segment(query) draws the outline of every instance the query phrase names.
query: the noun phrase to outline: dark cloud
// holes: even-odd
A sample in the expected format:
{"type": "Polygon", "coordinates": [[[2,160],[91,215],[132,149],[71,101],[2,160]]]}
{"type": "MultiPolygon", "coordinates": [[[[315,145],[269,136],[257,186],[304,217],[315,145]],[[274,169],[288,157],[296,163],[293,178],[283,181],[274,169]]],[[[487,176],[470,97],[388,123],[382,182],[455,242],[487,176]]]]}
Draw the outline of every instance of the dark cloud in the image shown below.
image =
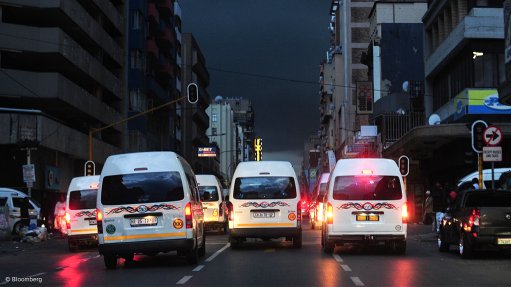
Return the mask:
{"type": "Polygon", "coordinates": [[[183,32],[192,32],[197,40],[206,59],[211,77],[211,84],[208,90],[212,96],[221,95],[225,97],[244,97],[252,100],[256,117],[256,132],[264,141],[264,150],[270,154],[280,151],[294,152],[300,157],[304,140],[312,133],[316,132],[319,126],[318,93],[319,64],[329,45],[328,25],[330,0],[205,0],[185,0],[180,2],[183,13],[183,32]],[[291,79],[304,82],[292,82],[218,71],[217,69],[262,75],[272,77],[291,79]]]}

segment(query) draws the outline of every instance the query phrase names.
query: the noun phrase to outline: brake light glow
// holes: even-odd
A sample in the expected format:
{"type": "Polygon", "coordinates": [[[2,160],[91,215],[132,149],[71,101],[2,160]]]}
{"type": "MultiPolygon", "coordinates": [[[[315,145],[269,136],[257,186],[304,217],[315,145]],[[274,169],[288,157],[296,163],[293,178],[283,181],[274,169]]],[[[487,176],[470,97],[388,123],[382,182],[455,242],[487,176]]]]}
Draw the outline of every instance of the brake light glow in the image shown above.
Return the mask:
{"type": "Polygon", "coordinates": [[[193,223],[192,212],[191,204],[192,203],[188,202],[185,208],[185,214],[186,228],[188,229],[193,227],[193,223]]]}
{"type": "Polygon", "coordinates": [[[300,200],[297,204],[297,222],[299,227],[301,223],[301,216],[302,218],[301,211],[300,205],[304,205],[300,203],[300,200]]]}
{"type": "Polygon", "coordinates": [[[362,172],[363,175],[372,175],[373,173],[373,171],[369,169],[363,169],[362,172]]]}
{"type": "MultiPolygon", "coordinates": [[[[474,227],[478,227],[480,223],[480,210],[476,208],[475,207],[472,211],[472,213],[469,217],[468,223],[469,224],[464,226],[464,230],[469,232],[473,230],[471,229],[474,227]]],[[[475,232],[474,230],[474,234],[478,234],[475,232]]]]}
{"type": "Polygon", "coordinates": [[[69,213],[67,211],[65,215],[66,227],[68,230],[71,229],[70,223],[71,219],[71,217],[69,213]]]}
{"type": "Polygon", "coordinates": [[[102,221],[103,217],[102,212],[98,209],[96,209],[96,218],[98,234],[103,234],[102,221]]]}
{"type": "Polygon", "coordinates": [[[327,205],[326,214],[327,224],[333,224],[333,206],[328,201],[327,205]]]}
{"type": "Polygon", "coordinates": [[[402,207],[402,223],[407,223],[409,214],[408,215],[408,210],[407,203],[404,203],[402,207]]]}

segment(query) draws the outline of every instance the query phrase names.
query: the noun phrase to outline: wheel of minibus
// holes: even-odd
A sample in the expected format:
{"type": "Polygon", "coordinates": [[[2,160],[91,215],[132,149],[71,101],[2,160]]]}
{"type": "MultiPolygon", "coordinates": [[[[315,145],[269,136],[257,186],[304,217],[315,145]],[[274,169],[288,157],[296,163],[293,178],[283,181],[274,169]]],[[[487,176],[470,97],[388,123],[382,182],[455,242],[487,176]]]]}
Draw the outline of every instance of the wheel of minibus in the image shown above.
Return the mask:
{"type": "Polygon", "coordinates": [[[107,269],[115,269],[117,265],[117,257],[114,255],[105,255],[103,256],[105,265],[107,269]]]}
{"type": "Polygon", "coordinates": [[[206,234],[204,231],[202,239],[202,245],[199,249],[199,256],[203,257],[204,255],[205,257],[206,251],[206,234]]]}
{"type": "Polygon", "coordinates": [[[194,247],[189,250],[188,251],[186,255],[186,260],[188,264],[197,264],[199,259],[199,249],[197,245],[194,246],[194,247]]]}

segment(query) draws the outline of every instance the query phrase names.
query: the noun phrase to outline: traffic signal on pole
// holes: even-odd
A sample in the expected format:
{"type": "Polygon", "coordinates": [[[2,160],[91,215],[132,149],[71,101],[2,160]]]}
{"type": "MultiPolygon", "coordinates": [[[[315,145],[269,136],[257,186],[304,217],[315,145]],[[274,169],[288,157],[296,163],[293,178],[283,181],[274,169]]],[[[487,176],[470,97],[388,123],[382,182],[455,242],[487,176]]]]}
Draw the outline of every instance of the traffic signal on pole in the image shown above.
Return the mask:
{"type": "Polygon", "coordinates": [[[93,161],[87,161],[85,164],[85,176],[91,176],[95,175],[95,165],[93,161]]]}
{"type": "Polygon", "coordinates": [[[187,98],[189,102],[189,103],[194,104],[198,102],[199,96],[198,88],[197,84],[193,83],[189,83],[187,87],[187,98]]]}
{"type": "Polygon", "coordinates": [[[479,121],[475,121],[472,125],[472,138],[471,136],[473,150],[478,153],[482,153],[483,149],[485,145],[484,138],[484,132],[488,125],[487,123],[481,120],[477,120],[479,121]]]}
{"type": "Polygon", "coordinates": [[[407,176],[409,173],[409,159],[408,157],[403,155],[403,156],[400,157],[398,161],[399,163],[399,170],[402,176],[407,176]]]}
{"type": "Polygon", "coordinates": [[[262,139],[258,138],[257,137],[254,141],[255,159],[257,161],[261,161],[262,159],[262,139]]]}

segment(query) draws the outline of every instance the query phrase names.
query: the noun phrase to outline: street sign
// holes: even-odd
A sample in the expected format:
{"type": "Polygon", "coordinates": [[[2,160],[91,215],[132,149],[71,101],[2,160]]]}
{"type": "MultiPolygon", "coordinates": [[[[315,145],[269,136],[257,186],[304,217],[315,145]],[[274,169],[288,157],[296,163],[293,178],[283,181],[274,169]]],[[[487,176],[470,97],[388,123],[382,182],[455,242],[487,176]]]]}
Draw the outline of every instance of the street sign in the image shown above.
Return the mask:
{"type": "Polygon", "coordinates": [[[471,131],[471,141],[473,150],[477,153],[482,153],[482,149],[484,145],[484,132],[487,127],[488,127],[487,123],[481,120],[477,120],[472,124],[471,131]]]}
{"type": "Polygon", "coordinates": [[[23,181],[27,183],[28,182],[34,182],[36,181],[35,172],[35,168],[34,164],[27,164],[22,166],[23,172],[23,181]]]}
{"type": "Polygon", "coordinates": [[[487,146],[499,146],[503,138],[502,132],[498,127],[494,126],[488,126],[484,131],[483,139],[487,146]]]}
{"type": "Polygon", "coordinates": [[[502,160],[502,147],[498,146],[494,146],[490,147],[483,147],[483,161],[486,162],[501,162],[502,160]]]}

